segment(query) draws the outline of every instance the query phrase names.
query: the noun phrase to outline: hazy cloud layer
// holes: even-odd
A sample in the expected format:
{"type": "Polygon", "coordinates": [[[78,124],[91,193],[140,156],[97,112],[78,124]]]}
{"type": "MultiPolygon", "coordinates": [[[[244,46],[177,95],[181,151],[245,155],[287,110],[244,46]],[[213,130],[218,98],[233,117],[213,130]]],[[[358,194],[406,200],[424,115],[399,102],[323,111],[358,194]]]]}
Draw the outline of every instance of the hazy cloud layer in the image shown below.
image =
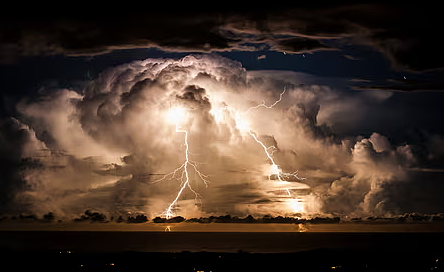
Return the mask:
{"type": "Polygon", "coordinates": [[[209,180],[208,188],[189,164],[190,185],[200,198],[187,187],[176,206],[178,213],[188,217],[206,214],[287,214],[297,212],[312,214],[324,213],[346,216],[385,215],[406,211],[402,204],[407,202],[400,189],[413,182],[411,171],[420,169],[422,161],[440,160],[443,141],[441,136],[429,136],[430,148],[419,152],[411,145],[394,146],[385,136],[375,133],[368,138],[340,137],[334,133],[334,126],[342,121],[344,125],[363,122],[390,96],[361,92],[353,96],[346,95],[340,90],[308,82],[311,78],[301,73],[270,71],[247,72],[239,62],[212,55],[197,55],[178,60],[166,59],[150,59],[134,62],[108,69],[88,84],[81,93],[65,89],[43,95],[38,100],[23,100],[17,107],[22,116],[20,120],[10,119],[1,122],[0,144],[11,148],[1,150],[2,169],[3,209],[41,214],[50,211],[70,217],[88,209],[94,209],[112,214],[137,213],[160,215],[174,199],[181,186],[180,171],[174,176],[164,176],[185,163],[185,132],[177,131],[174,122],[179,122],[179,127],[187,132],[190,160],[209,180]],[[273,158],[285,173],[296,172],[306,180],[291,178],[282,183],[268,177],[271,164],[259,143],[255,141],[250,132],[268,147],[273,146],[273,158]],[[186,115],[177,121],[168,120],[168,112],[175,108],[186,108],[186,115]],[[272,108],[266,108],[275,102],[284,90],[281,101],[272,108]],[[286,196],[286,189],[292,190],[293,198],[286,196]]]}

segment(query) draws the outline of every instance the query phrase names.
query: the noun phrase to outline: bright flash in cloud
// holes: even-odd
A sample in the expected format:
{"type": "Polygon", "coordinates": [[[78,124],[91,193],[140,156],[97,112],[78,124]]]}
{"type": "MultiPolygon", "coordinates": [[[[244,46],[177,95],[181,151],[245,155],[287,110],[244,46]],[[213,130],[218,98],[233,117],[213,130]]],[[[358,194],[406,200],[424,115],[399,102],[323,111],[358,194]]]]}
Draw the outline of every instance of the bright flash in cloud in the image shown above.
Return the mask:
{"type": "Polygon", "coordinates": [[[187,118],[189,109],[177,107],[173,108],[172,108],[168,111],[167,112],[166,116],[166,120],[168,123],[173,124],[177,126],[185,122],[187,118]]]}

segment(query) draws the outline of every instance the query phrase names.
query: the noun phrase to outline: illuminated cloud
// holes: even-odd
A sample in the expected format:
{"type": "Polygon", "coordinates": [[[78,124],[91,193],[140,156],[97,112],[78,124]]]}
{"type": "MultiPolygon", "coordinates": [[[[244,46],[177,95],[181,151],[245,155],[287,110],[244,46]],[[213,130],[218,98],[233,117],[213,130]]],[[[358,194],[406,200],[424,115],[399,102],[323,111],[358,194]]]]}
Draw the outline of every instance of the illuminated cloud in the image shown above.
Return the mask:
{"type": "Polygon", "coordinates": [[[25,137],[16,145],[24,147],[25,152],[18,152],[16,161],[25,158],[33,158],[40,166],[19,170],[26,186],[14,190],[17,197],[9,203],[40,215],[51,211],[70,217],[89,208],[112,214],[145,213],[153,216],[162,214],[177,195],[181,181],[166,175],[185,162],[184,134],[177,132],[177,125],[188,133],[189,161],[208,177],[209,184],[201,181],[195,172],[190,172],[190,188],[185,188],[175,207],[177,213],[187,217],[205,214],[264,214],[283,215],[301,212],[308,214],[367,215],[396,212],[389,189],[390,185],[406,181],[406,168],[415,163],[415,158],[409,146],[395,147],[382,135],[376,133],[367,138],[339,138],[332,129],[338,122],[351,123],[365,121],[370,109],[384,102],[384,98],[370,96],[364,92],[351,97],[345,96],[341,90],[315,84],[301,84],[304,74],[273,71],[248,72],[240,63],[214,55],[191,55],[179,60],[167,59],[150,59],[134,62],[108,69],[88,84],[81,93],[64,89],[41,97],[36,100],[25,100],[18,105],[25,126],[15,120],[15,132],[21,127],[25,137]],[[295,173],[307,179],[278,180],[270,175],[270,162],[258,140],[269,148],[275,162],[282,172],[295,173]],[[197,191],[200,201],[195,201],[197,191]]]}

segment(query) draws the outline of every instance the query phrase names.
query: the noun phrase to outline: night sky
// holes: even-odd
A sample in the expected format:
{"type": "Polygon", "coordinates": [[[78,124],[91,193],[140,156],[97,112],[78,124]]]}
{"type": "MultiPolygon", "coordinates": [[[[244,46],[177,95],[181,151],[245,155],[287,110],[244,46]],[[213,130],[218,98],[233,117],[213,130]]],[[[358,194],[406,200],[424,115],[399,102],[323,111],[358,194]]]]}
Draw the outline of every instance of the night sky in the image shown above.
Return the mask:
{"type": "MultiPolygon", "coordinates": [[[[275,203],[270,212],[276,213],[279,201],[261,192],[262,188],[244,184],[258,179],[256,164],[269,164],[260,149],[254,152],[254,142],[243,135],[239,162],[231,160],[235,153],[221,154],[222,144],[210,145],[220,136],[214,120],[207,123],[207,101],[213,110],[217,105],[210,95],[220,87],[240,99],[250,100],[250,105],[276,102],[285,85],[286,92],[269,126],[262,118],[268,113],[258,111],[255,123],[262,141],[279,146],[276,158],[283,171],[297,170],[312,191],[306,203],[317,202],[303,211],[340,216],[390,216],[407,212],[430,213],[444,212],[444,127],[441,120],[444,115],[444,59],[440,9],[436,6],[337,3],[320,6],[313,4],[291,6],[277,3],[271,6],[254,6],[235,8],[227,2],[224,6],[192,7],[182,3],[176,8],[121,3],[99,9],[79,4],[56,7],[39,3],[24,9],[18,5],[2,10],[0,28],[0,212],[8,214],[20,212],[41,214],[51,211],[67,216],[81,212],[88,208],[111,214],[134,213],[160,214],[168,205],[158,199],[172,199],[180,186],[171,182],[163,188],[153,188],[147,175],[167,173],[181,164],[183,153],[175,153],[173,146],[183,151],[179,138],[169,135],[170,143],[160,144],[155,133],[164,133],[157,108],[166,106],[158,92],[180,89],[173,100],[202,110],[190,130],[190,146],[202,145],[193,154],[206,153],[205,148],[211,149],[206,156],[198,157],[211,182],[206,193],[203,185],[197,185],[204,214],[255,213],[254,203],[275,203]],[[158,59],[158,66],[173,60],[176,69],[162,68],[169,78],[150,66],[138,67],[135,63],[146,59],[158,59]],[[145,114],[138,102],[147,105],[148,130],[136,128],[139,117],[145,114]],[[197,68],[202,77],[182,86],[179,70],[189,79],[197,68]],[[189,67],[179,60],[190,55],[196,56],[189,67]],[[108,155],[118,157],[117,161],[102,159],[108,155]],[[129,88],[123,79],[126,75],[132,83],[129,88]],[[101,117],[101,110],[109,112],[101,117]]],[[[178,205],[179,213],[189,208],[193,194],[189,192],[178,205]]]]}

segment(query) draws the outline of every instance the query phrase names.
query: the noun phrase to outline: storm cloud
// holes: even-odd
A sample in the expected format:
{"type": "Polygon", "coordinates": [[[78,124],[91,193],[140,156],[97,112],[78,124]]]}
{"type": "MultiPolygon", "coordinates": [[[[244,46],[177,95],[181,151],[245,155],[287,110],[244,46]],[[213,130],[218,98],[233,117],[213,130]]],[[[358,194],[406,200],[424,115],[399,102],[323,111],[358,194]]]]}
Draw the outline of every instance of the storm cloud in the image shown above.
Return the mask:
{"type": "Polygon", "coordinates": [[[188,217],[206,214],[287,214],[302,213],[306,215],[329,214],[344,216],[389,215],[404,211],[405,196],[394,190],[412,181],[409,174],[412,168],[418,169],[420,160],[414,147],[406,144],[394,145],[383,135],[374,132],[370,137],[340,136],[334,133],[335,124],[365,122],[375,109],[391,96],[362,92],[350,97],[341,90],[313,83],[302,83],[305,74],[274,71],[247,71],[241,63],[214,55],[191,55],[181,59],[147,59],[109,68],[79,91],[64,89],[42,93],[37,99],[25,99],[17,105],[21,120],[11,119],[3,123],[0,138],[2,146],[12,146],[11,150],[2,151],[2,160],[12,163],[12,167],[2,168],[10,196],[4,200],[3,207],[40,214],[52,211],[68,217],[76,215],[89,208],[110,214],[144,213],[153,216],[162,214],[175,197],[183,183],[180,172],[173,172],[186,160],[184,139],[188,140],[190,160],[209,182],[204,182],[190,166],[190,188],[185,188],[175,208],[177,213],[188,217]],[[252,138],[252,133],[267,147],[272,147],[273,158],[285,173],[296,173],[302,179],[290,178],[283,183],[270,176],[270,162],[260,144],[252,138]],[[168,111],[177,108],[186,109],[186,116],[180,118],[180,127],[167,119],[168,111]],[[292,192],[292,199],[286,195],[286,189],[292,192]],[[29,167],[21,167],[21,163],[27,163],[29,167]]]}

